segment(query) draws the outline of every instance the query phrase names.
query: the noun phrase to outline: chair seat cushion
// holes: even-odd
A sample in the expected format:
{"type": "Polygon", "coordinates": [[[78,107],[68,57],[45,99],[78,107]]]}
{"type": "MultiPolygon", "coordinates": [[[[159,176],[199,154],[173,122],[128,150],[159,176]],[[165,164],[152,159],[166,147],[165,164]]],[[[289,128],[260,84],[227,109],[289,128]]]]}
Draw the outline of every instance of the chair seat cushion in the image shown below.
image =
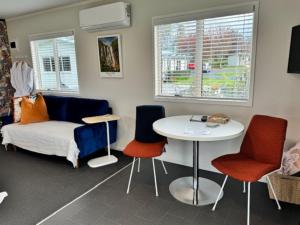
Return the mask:
{"type": "Polygon", "coordinates": [[[231,154],[222,156],[212,161],[212,165],[221,172],[233,178],[241,181],[254,182],[258,181],[260,178],[269,173],[279,168],[278,167],[278,166],[271,164],[256,161],[240,153],[236,154],[231,154]]]}
{"type": "Polygon", "coordinates": [[[123,153],[128,156],[132,157],[143,158],[149,158],[156,157],[161,155],[163,151],[165,143],[165,141],[158,142],[152,143],[145,143],[134,140],[127,145],[123,153]]]}

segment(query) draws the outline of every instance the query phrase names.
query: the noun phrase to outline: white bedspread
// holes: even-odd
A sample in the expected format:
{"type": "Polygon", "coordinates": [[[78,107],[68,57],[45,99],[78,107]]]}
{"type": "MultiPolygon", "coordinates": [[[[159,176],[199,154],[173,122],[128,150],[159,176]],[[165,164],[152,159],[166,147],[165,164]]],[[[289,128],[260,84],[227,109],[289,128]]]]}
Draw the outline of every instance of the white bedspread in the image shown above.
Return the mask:
{"type": "Polygon", "coordinates": [[[8,125],[2,127],[1,131],[3,138],[3,144],[12,144],[21,148],[31,151],[44,154],[61,156],[65,157],[72,162],[74,167],[77,165],[77,161],[79,153],[79,150],[76,143],[74,139],[74,129],[83,125],[69,122],[57,121],[46,121],[48,122],[35,123],[23,125],[16,123],[8,125]]]}

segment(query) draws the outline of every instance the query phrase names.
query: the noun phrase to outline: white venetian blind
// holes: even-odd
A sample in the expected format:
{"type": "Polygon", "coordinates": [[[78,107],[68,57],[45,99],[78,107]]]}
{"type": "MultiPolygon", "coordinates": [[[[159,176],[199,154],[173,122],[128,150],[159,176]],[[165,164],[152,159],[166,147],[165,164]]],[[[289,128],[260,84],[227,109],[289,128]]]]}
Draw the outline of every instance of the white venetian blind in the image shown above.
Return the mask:
{"type": "Polygon", "coordinates": [[[155,68],[156,78],[155,82],[156,92],[156,96],[169,96],[212,99],[249,100],[251,72],[252,66],[252,52],[254,24],[254,13],[252,8],[247,12],[239,13],[217,17],[210,16],[207,18],[196,19],[190,20],[186,19],[182,22],[168,23],[161,22],[154,24],[155,62],[155,68]]]}
{"type": "Polygon", "coordinates": [[[42,90],[53,91],[74,92],[78,92],[78,83],[77,66],[76,59],[75,44],[73,32],[68,32],[64,33],[45,35],[37,35],[31,37],[31,46],[33,66],[36,74],[37,74],[37,83],[38,89],[42,90]]]}

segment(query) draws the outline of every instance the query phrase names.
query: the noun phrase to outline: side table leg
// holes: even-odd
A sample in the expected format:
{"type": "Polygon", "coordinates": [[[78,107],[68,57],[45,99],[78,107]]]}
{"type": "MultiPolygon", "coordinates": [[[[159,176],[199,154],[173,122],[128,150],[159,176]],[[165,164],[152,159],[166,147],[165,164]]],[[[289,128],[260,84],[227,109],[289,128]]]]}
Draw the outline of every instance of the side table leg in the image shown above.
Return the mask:
{"type": "Polygon", "coordinates": [[[199,170],[199,142],[197,141],[193,141],[193,171],[194,169],[193,176],[193,203],[194,205],[198,205],[199,197],[199,170]]]}
{"type": "Polygon", "coordinates": [[[118,158],[113,155],[111,155],[110,140],[109,124],[108,121],[105,121],[106,125],[107,139],[107,146],[108,154],[105,156],[100,157],[93,159],[91,159],[88,163],[88,164],[91,168],[95,168],[111,164],[116,163],[118,160],[118,158]]]}
{"type": "Polygon", "coordinates": [[[106,126],[107,138],[107,143],[108,155],[109,157],[111,153],[110,152],[111,148],[110,150],[110,135],[109,124],[106,120],[105,124],[106,122],[106,126]]]}

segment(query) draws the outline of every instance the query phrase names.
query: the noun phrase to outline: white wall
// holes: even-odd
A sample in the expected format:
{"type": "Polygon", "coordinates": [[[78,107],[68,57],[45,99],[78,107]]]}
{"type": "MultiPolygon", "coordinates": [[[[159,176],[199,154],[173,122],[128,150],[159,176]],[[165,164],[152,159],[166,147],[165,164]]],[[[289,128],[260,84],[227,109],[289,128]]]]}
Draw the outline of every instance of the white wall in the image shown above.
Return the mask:
{"type": "MultiPolygon", "coordinates": [[[[261,0],[260,4],[255,79],[253,107],[244,107],[186,103],[154,102],[153,97],[152,44],[152,30],[151,23],[152,17],[167,14],[188,11],[216,6],[241,2],[251,2],[247,0],[147,0],[128,0],[132,5],[132,28],[98,33],[87,33],[79,29],[78,13],[79,9],[110,2],[104,1],[94,4],[62,9],[8,21],[8,32],[11,39],[17,38],[20,51],[12,54],[17,55],[30,55],[30,48],[27,35],[38,33],[75,29],[76,35],[77,55],[80,89],[81,97],[108,99],[113,108],[114,112],[122,117],[119,123],[119,138],[114,148],[121,149],[133,138],[135,114],[135,106],[141,104],[163,104],[166,108],[168,116],[184,114],[210,114],[216,112],[222,112],[247,125],[253,114],[265,114],[283,117],[289,120],[287,137],[290,142],[299,141],[300,131],[300,106],[299,102],[300,86],[300,75],[286,74],[290,39],[291,27],[300,24],[300,0],[261,0]],[[114,34],[117,33],[122,34],[124,79],[101,79],[99,75],[99,66],[97,54],[97,45],[96,36],[102,34],[114,34]]],[[[200,168],[211,169],[210,163],[211,159],[226,152],[237,151],[240,139],[236,140],[201,145],[200,162],[200,168]]],[[[169,161],[190,165],[192,161],[191,144],[186,142],[170,141],[167,154],[163,157],[169,161]]]]}

